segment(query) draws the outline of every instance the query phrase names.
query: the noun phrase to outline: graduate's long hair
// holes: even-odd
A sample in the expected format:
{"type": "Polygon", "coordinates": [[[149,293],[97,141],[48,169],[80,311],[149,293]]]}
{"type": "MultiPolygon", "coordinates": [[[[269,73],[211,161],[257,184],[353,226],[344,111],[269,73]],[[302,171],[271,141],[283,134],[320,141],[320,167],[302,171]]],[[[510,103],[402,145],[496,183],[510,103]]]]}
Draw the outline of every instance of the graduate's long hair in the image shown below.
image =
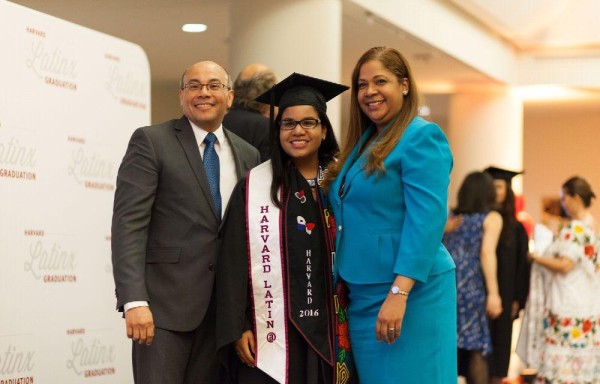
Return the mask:
{"type": "MultiPolygon", "coordinates": [[[[280,187],[284,187],[290,184],[290,177],[294,172],[295,166],[292,159],[282,148],[280,142],[280,123],[282,115],[284,111],[280,109],[274,123],[271,127],[270,138],[271,158],[271,162],[273,177],[271,184],[271,200],[278,208],[282,209],[282,202],[279,197],[280,187]]],[[[339,147],[330,122],[325,111],[318,107],[312,106],[317,112],[323,128],[326,128],[326,135],[318,150],[319,165],[324,167],[333,162],[335,155],[339,152],[339,147]]]]}

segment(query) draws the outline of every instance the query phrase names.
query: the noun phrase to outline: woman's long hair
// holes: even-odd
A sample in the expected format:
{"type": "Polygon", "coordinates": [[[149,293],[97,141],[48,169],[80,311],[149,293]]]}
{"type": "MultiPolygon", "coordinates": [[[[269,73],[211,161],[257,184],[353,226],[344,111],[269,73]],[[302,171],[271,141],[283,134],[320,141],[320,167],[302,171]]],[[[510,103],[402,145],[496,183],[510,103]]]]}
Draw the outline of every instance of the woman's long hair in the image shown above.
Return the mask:
{"type": "MultiPolygon", "coordinates": [[[[407,78],[409,93],[403,99],[403,104],[397,119],[392,123],[391,127],[384,132],[382,137],[372,148],[368,156],[366,167],[367,173],[385,173],[383,161],[396,145],[410,122],[417,116],[419,103],[419,94],[409,64],[402,54],[395,49],[386,47],[374,47],[365,52],[355,65],[352,75],[352,81],[350,113],[350,121],[338,162],[331,165],[324,185],[329,185],[338,174],[354,147],[371,123],[370,119],[362,111],[358,102],[358,82],[362,66],[366,63],[374,60],[378,61],[389,71],[395,75],[397,81],[401,83],[407,78]]],[[[361,148],[361,152],[365,149],[361,148]]]]}
{"type": "Polygon", "coordinates": [[[488,212],[494,207],[496,194],[492,179],[490,175],[484,172],[472,172],[466,176],[458,192],[458,206],[453,210],[454,214],[463,214],[484,213],[488,212]]]}
{"type": "MultiPolygon", "coordinates": [[[[271,186],[271,200],[278,208],[282,208],[282,203],[279,198],[279,191],[281,186],[289,185],[290,181],[290,177],[293,173],[293,162],[291,158],[282,148],[280,142],[280,122],[284,110],[280,110],[271,129],[270,135],[271,163],[273,175],[271,186]]],[[[325,166],[333,162],[335,154],[339,151],[338,144],[334,134],[333,129],[325,111],[313,106],[317,112],[323,128],[326,128],[326,135],[318,150],[319,165],[325,166]]]]}

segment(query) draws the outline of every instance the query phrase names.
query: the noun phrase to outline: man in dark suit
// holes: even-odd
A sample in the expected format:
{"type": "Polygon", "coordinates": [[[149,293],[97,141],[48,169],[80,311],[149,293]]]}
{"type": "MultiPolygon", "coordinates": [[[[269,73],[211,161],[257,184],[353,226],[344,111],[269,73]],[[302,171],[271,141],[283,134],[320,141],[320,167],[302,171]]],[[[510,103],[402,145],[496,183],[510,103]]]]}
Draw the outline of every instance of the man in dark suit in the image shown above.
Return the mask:
{"type": "Polygon", "coordinates": [[[112,257],[118,309],[125,312],[127,335],[133,342],[133,366],[135,382],[144,384],[163,383],[183,384],[194,383],[212,383],[216,381],[217,363],[215,356],[213,288],[222,214],[225,210],[233,187],[246,171],[260,162],[258,150],[222,127],[223,118],[234,97],[228,74],[220,65],[207,61],[197,63],[186,70],[182,77],[179,94],[184,116],[180,119],[137,129],[132,136],[118,173],[112,225],[112,257]]]}
{"type": "Polygon", "coordinates": [[[256,98],[273,87],[277,81],[276,76],[272,70],[263,64],[251,64],[244,68],[237,77],[234,83],[234,88],[235,94],[232,108],[227,114],[224,119],[224,124],[229,129],[259,150],[261,154],[261,161],[264,162],[270,158],[269,139],[269,106],[255,101],[256,98]]]}

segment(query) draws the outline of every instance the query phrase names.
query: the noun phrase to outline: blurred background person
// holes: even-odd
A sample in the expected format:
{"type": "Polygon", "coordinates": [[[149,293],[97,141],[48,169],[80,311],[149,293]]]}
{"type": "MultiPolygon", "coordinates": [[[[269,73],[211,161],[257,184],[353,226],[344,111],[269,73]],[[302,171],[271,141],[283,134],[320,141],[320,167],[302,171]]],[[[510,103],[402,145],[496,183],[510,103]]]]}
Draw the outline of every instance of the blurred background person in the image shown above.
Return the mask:
{"type": "Polygon", "coordinates": [[[547,197],[542,199],[542,211],[540,220],[540,224],[545,226],[553,232],[556,237],[566,222],[568,224],[568,217],[562,205],[560,197],[556,197],[547,197]]]}
{"type": "Polygon", "coordinates": [[[515,203],[515,198],[511,182],[513,177],[522,173],[494,167],[488,167],[483,171],[492,176],[496,194],[495,207],[502,217],[502,229],[496,250],[497,262],[497,277],[499,292],[502,301],[503,309],[499,317],[490,320],[490,327],[492,343],[492,352],[488,358],[488,364],[491,384],[500,384],[503,378],[507,376],[511,352],[513,320],[517,318],[520,310],[524,307],[529,287],[528,238],[525,228],[516,218],[515,203]]]}
{"type": "Polygon", "coordinates": [[[569,179],[562,185],[561,202],[571,221],[563,227],[550,246],[544,251],[543,255],[532,254],[532,282],[538,274],[542,275],[541,284],[532,285],[527,305],[526,316],[521,333],[528,336],[518,341],[536,347],[529,349],[527,356],[521,356],[530,366],[538,370],[537,383],[598,383],[600,378],[600,263],[598,256],[598,224],[588,211],[595,196],[590,185],[585,179],[576,176],[569,179]],[[543,306],[542,310],[535,310],[536,306],[543,306]]]}
{"type": "Polygon", "coordinates": [[[491,176],[482,172],[472,172],[466,176],[458,192],[458,204],[452,213],[462,216],[462,223],[456,231],[446,234],[443,239],[443,243],[451,254],[456,266],[457,296],[458,373],[465,377],[468,384],[488,384],[488,366],[486,358],[492,351],[492,344],[487,316],[495,320],[502,312],[502,303],[499,293],[497,277],[497,263],[496,250],[502,227],[502,216],[494,210],[496,194],[491,176]]]}
{"type": "Polygon", "coordinates": [[[385,47],[373,47],[361,56],[353,70],[349,128],[339,162],[332,166],[327,176],[332,181],[328,190],[338,227],[338,244],[335,267],[349,288],[349,314],[350,338],[361,384],[409,383],[456,384],[456,285],[453,260],[441,243],[447,212],[447,199],[452,157],[446,137],[440,127],[417,116],[419,94],[409,64],[397,50],[385,47]]]}
{"type": "Polygon", "coordinates": [[[277,78],[274,72],[268,67],[262,64],[250,64],[242,70],[236,79],[233,86],[234,96],[232,107],[224,117],[223,124],[230,130],[259,150],[262,163],[270,158],[269,140],[269,105],[255,101],[256,98],[273,87],[277,83],[277,78]]]}

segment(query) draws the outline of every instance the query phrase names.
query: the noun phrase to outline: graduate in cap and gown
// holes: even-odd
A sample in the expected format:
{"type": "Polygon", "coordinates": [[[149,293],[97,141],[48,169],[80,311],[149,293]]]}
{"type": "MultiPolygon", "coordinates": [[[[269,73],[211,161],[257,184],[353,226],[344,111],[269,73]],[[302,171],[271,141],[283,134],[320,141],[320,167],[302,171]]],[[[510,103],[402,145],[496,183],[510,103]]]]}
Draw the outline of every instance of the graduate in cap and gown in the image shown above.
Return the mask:
{"type": "Polygon", "coordinates": [[[497,277],[500,296],[502,300],[503,310],[499,317],[489,321],[492,344],[492,353],[488,357],[489,376],[491,384],[500,384],[503,378],[507,376],[511,352],[511,346],[513,322],[518,316],[520,309],[524,308],[529,287],[529,264],[527,260],[528,250],[528,238],[525,228],[516,218],[515,205],[515,197],[511,184],[513,177],[523,173],[491,166],[483,170],[493,177],[496,194],[496,210],[501,214],[503,221],[502,229],[496,250],[497,262],[497,277]]]}
{"type": "Polygon", "coordinates": [[[349,88],[342,85],[294,73],[256,99],[271,106],[271,160],[251,170],[234,190],[223,228],[223,245],[217,269],[217,347],[228,381],[238,383],[346,383],[349,378],[343,364],[336,367],[336,309],[332,271],[335,242],[335,224],[327,198],[319,186],[328,164],[334,160],[338,147],[331,124],[326,114],[326,102],[349,88]],[[275,119],[273,111],[276,105],[279,109],[275,119]]]}

